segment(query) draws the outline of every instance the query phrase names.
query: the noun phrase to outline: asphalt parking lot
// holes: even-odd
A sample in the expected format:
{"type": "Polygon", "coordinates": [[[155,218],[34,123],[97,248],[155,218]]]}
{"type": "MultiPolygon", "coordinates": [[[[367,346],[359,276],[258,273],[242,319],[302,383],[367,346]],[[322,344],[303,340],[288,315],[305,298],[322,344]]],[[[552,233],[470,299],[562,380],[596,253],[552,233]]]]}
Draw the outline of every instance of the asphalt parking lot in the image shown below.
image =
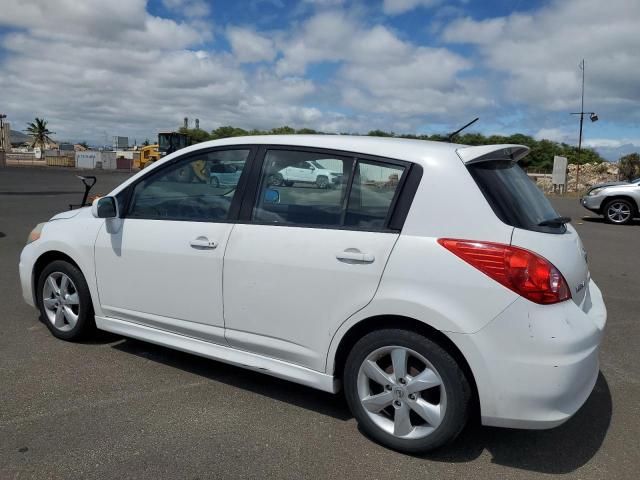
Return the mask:
{"type": "MultiPolygon", "coordinates": [[[[38,319],[38,313],[22,301],[17,270],[19,254],[31,227],[81,199],[82,187],[71,169],[0,168],[0,387],[0,478],[346,478],[386,479],[538,478],[552,473],[580,479],[638,478],[640,421],[640,222],[629,226],[609,226],[579,206],[576,199],[552,199],[560,214],[572,217],[588,251],[592,275],[604,293],[610,315],[601,354],[601,373],[594,392],[579,413],[563,426],[550,431],[524,431],[482,427],[473,422],[451,446],[426,456],[407,456],[384,449],[360,433],[342,398],[234,367],[138,341],[105,334],[90,343],[68,343],[55,339],[38,319]]],[[[106,193],[128,174],[100,173],[95,192],[106,193]]]]}

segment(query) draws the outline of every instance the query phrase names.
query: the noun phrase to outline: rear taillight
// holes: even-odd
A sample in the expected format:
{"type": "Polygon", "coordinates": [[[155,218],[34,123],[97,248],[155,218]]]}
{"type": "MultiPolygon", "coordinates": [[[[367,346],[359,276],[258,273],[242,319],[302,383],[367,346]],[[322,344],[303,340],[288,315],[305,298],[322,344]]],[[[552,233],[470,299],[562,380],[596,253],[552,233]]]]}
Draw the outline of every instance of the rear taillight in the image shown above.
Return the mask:
{"type": "Polygon", "coordinates": [[[490,242],[453,239],[437,239],[440,244],[460,258],[501,284],[531,301],[540,304],[551,304],[561,302],[571,298],[570,290],[566,281],[557,268],[544,258],[530,251],[509,245],[490,242]]]}

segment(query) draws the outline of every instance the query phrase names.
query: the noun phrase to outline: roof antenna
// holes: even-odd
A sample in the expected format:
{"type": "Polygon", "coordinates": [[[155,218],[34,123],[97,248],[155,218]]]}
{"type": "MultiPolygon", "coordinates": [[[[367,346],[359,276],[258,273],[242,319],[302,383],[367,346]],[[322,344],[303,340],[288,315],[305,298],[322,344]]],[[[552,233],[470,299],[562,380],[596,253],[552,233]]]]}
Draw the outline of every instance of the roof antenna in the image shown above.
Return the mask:
{"type": "Polygon", "coordinates": [[[479,117],[476,117],[476,118],[454,132],[450,133],[447,137],[447,142],[451,143],[454,137],[460,133],[461,131],[465,129],[479,120],[479,117]]]}

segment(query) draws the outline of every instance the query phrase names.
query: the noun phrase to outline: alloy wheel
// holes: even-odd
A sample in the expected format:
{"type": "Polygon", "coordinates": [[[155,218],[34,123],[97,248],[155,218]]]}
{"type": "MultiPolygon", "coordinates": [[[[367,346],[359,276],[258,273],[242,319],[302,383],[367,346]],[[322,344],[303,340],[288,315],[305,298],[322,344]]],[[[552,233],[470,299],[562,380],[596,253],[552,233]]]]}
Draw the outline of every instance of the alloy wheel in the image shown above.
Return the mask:
{"type": "Polygon", "coordinates": [[[607,209],[607,216],[610,221],[616,223],[623,223],[629,220],[631,213],[631,209],[627,203],[618,201],[610,204],[607,209]]]}
{"type": "Polygon", "coordinates": [[[58,331],[70,331],[75,327],[78,321],[80,305],[78,291],[75,285],[69,276],[61,272],[53,272],[45,279],[42,296],[44,308],[47,319],[58,331]]]}
{"type": "Polygon", "coordinates": [[[430,362],[414,350],[400,346],[390,346],[377,349],[368,355],[363,362],[358,372],[357,385],[358,396],[362,406],[369,418],[382,430],[396,437],[406,439],[417,439],[426,437],[434,432],[441,423],[446,413],[447,403],[446,393],[441,376],[430,362]]]}

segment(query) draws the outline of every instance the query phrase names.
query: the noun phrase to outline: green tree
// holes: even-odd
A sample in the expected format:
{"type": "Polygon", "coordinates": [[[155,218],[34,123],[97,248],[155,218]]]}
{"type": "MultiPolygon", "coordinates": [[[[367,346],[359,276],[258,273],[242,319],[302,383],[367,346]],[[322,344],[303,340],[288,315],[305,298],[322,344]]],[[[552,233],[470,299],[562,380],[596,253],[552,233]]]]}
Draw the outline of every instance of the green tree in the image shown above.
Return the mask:
{"type": "Polygon", "coordinates": [[[621,179],[626,180],[632,180],[636,178],[640,177],[640,153],[632,153],[619,158],[619,170],[621,179]]]}
{"type": "Polygon", "coordinates": [[[231,126],[221,126],[211,132],[211,139],[229,138],[230,137],[244,136],[249,133],[244,129],[231,126]]]}
{"type": "Polygon", "coordinates": [[[192,142],[197,143],[207,141],[211,139],[211,135],[207,131],[200,129],[192,129],[181,127],[178,132],[188,135],[192,141],[192,142]]]}
{"type": "Polygon", "coordinates": [[[48,123],[46,120],[36,117],[34,122],[28,123],[26,131],[32,138],[31,148],[38,146],[44,150],[46,143],[52,142],[50,136],[56,133],[51,131],[47,128],[48,123]]]}
{"type": "Polygon", "coordinates": [[[288,126],[283,126],[281,127],[273,128],[269,133],[269,134],[278,135],[289,135],[294,134],[296,133],[295,129],[292,128],[288,126]]]}
{"type": "Polygon", "coordinates": [[[301,128],[303,129],[299,129],[294,133],[299,134],[316,134],[318,133],[316,130],[308,128],[301,128]]]}
{"type": "MultiPolygon", "coordinates": [[[[468,145],[511,144],[522,144],[530,148],[530,153],[521,163],[523,167],[530,168],[537,171],[550,172],[553,165],[553,157],[557,155],[567,157],[569,163],[577,163],[577,147],[545,139],[537,140],[530,136],[520,133],[515,133],[511,135],[492,135],[488,136],[475,132],[462,132],[454,138],[452,142],[468,145]]],[[[323,132],[308,128],[295,129],[289,126],[276,127],[269,130],[252,129],[248,131],[242,128],[226,125],[217,128],[209,133],[199,129],[187,129],[181,128],[180,132],[188,134],[196,142],[222,138],[250,135],[300,134],[325,134],[323,132]]],[[[436,141],[448,141],[448,136],[444,134],[398,134],[378,129],[367,132],[368,136],[394,137],[436,141]]],[[[601,163],[605,160],[595,151],[589,148],[583,148],[580,157],[580,163],[601,163]]],[[[354,132],[342,132],[341,135],[354,135],[354,132]]]]}
{"type": "Polygon", "coordinates": [[[391,133],[376,129],[377,130],[372,130],[367,133],[368,136],[389,137],[393,137],[395,133],[391,132],[391,133]]]}

